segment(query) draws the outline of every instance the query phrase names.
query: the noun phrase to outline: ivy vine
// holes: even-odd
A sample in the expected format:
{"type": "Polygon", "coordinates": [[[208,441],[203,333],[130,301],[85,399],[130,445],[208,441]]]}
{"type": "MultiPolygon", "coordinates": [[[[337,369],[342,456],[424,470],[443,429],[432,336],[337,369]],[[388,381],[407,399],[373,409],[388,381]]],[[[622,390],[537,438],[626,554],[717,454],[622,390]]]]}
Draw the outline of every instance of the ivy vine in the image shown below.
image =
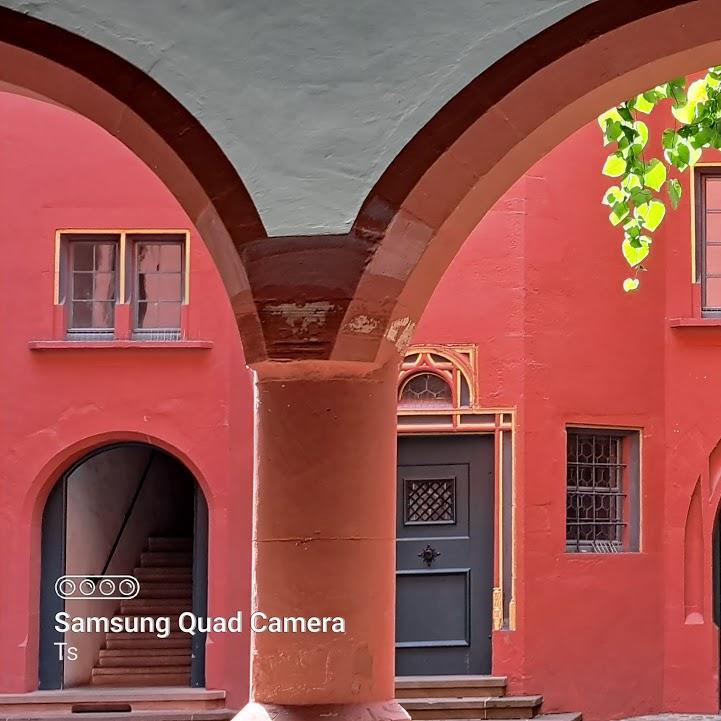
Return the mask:
{"type": "Polygon", "coordinates": [[[616,146],[604,162],[602,173],[618,180],[604,194],[602,203],[610,208],[609,219],[613,226],[621,226],[623,231],[622,252],[634,274],[623,281],[623,289],[628,292],[638,289],[640,283],[639,274],[650,251],[654,233],[661,224],[666,214],[666,198],[674,209],[678,206],[682,191],[678,176],[696,163],[705,148],[721,149],[721,65],[709,69],[706,75],[688,85],[685,77],[676,78],[628,100],[602,114],[598,119],[604,138],[604,146],[616,146]],[[664,130],[661,138],[663,158],[647,158],[645,151],[649,138],[649,128],[638,116],[650,114],[663,101],[670,102],[675,126],[664,130]]]}

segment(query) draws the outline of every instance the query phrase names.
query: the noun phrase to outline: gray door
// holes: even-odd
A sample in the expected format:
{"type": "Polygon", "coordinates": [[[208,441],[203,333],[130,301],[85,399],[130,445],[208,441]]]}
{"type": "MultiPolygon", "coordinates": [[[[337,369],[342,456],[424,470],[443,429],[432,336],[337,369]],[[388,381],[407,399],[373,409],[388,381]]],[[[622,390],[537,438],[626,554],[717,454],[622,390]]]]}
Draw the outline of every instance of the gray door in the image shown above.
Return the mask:
{"type": "Polygon", "coordinates": [[[400,437],[398,442],[397,517],[396,675],[482,674],[491,672],[492,593],[493,581],[494,456],[492,436],[444,436],[400,437]]]}

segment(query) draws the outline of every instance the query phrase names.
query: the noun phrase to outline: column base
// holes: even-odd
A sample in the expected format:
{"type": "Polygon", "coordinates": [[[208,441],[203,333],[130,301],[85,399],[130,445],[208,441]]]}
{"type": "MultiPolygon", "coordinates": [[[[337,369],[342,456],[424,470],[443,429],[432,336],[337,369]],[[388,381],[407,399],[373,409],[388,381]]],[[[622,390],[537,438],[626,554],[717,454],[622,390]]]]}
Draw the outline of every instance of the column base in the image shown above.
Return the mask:
{"type": "Polygon", "coordinates": [[[349,704],[307,705],[281,705],[250,702],[235,716],[233,721],[410,721],[410,716],[395,700],[349,704]]]}

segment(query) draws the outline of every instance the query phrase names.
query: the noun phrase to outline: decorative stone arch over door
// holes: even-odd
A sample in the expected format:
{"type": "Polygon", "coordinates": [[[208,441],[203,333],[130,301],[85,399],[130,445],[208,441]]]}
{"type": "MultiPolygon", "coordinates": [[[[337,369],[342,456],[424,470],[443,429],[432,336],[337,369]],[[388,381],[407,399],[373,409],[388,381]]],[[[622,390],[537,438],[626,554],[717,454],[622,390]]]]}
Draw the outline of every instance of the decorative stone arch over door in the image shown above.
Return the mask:
{"type": "Polygon", "coordinates": [[[479,402],[477,388],[477,347],[471,344],[419,344],[408,347],[400,368],[398,382],[398,416],[397,427],[399,436],[453,434],[468,434],[492,436],[494,441],[495,517],[495,545],[493,604],[493,630],[514,630],[516,626],[515,593],[516,568],[515,553],[515,496],[513,431],[515,426],[515,409],[482,407],[479,402]]]}

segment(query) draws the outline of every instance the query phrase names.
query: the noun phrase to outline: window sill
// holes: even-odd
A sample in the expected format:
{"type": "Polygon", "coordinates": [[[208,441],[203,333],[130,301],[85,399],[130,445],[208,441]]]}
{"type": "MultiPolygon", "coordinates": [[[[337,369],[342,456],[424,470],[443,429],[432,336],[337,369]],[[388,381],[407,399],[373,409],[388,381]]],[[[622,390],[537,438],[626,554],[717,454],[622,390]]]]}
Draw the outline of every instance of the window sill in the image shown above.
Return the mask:
{"type": "Polygon", "coordinates": [[[668,320],[668,327],[675,329],[702,328],[716,328],[721,329],[721,317],[708,318],[689,317],[685,318],[674,318],[668,320]]]}
{"type": "Polygon", "coordinates": [[[33,340],[28,343],[29,349],[35,351],[64,350],[116,350],[120,349],[139,350],[207,350],[213,348],[213,342],[200,340],[160,341],[126,340],[88,341],[54,340],[33,340]]]}

